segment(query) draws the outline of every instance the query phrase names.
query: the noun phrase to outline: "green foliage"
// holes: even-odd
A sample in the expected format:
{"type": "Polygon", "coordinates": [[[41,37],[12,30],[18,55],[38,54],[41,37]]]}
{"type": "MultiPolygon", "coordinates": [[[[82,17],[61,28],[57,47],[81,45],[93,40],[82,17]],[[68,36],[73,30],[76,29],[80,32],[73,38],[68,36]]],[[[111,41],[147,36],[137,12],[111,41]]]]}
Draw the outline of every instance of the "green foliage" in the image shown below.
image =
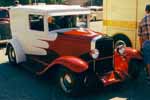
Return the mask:
{"type": "Polygon", "coordinates": [[[46,3],[51,4],[57,4],[55,3],[60,4],[64,2],[64,0],[63,0],[46,0],[46,3]]]}
{"type": "MultiPolygon", "coordinates": [[[[22,5],[26,4],[29,4],[30,0],[19,0],[20,4],[24,4],[22,5]]],[[[31,0],[31,1],[32,1],[33,0],[31,0]]]]}
{"type": "Polygon", "coordinates": [[[10,6],[14,4],[14,1],[12,0],[0,0],[0,6],[10,6]]]}
{"type": "MultiPolygon", "coordinates": [[[[0,6],[13,6],[14,5],[14,1],[16,0],[0,0],[0,6]]],[[[30,0],[20,0],[18,1],[22,4],[28,4],[30,0]]]]}

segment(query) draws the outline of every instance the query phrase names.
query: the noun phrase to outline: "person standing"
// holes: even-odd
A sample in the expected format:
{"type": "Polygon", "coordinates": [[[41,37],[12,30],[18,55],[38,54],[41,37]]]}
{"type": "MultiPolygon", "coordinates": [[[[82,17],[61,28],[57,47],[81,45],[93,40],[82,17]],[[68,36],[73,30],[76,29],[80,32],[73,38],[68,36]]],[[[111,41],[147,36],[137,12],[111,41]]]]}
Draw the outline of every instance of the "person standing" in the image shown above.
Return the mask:
{"type": "Polygon", "coordinates": [[[150,4],[146,5],[146,6],[145,10],[146,14],[139,24],[139,28],[138,32],[140,43],[141,48],[143,52],[144,61],[146,65],[147,77],[148,80],[150,80],[150,4]]]}

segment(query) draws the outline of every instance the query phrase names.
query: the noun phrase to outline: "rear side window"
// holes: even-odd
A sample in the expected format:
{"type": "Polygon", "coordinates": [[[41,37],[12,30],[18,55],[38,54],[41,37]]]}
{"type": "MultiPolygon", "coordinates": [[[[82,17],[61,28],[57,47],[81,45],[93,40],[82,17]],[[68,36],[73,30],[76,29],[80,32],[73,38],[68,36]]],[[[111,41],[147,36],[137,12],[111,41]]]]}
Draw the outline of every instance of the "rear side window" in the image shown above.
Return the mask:
{"type": "Polygon", "coordinates": [[[44,16],[40,15],[36,15],[32,14],[30,15],[29,16],[29,22],[30,26],[29,24],[31,30],[42,31],[44,31],[44,16]]]}

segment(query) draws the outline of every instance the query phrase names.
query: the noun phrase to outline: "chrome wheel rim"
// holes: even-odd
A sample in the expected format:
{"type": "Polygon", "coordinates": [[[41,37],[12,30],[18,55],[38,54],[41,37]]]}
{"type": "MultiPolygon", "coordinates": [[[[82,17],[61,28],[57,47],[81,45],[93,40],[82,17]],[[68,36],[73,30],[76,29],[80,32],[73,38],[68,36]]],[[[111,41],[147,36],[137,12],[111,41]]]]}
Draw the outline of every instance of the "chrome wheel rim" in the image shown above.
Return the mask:
{"type": "Polygon", "coordinates": [[[73,85],[73,81],[70,75],[69,74],[65,74],[64,76],[60,78],[60,83],[62,88],[66,93],[70,93],[72,90],[73,85]]]}
{"type": "Polygon", "coordinates": [[[122,43],[122,45],[126,46],[126,45],[125,41],[121,40],[119,40],[115,42],[115,48],[118,47],[119,42],[121,46],[122,43]]]}

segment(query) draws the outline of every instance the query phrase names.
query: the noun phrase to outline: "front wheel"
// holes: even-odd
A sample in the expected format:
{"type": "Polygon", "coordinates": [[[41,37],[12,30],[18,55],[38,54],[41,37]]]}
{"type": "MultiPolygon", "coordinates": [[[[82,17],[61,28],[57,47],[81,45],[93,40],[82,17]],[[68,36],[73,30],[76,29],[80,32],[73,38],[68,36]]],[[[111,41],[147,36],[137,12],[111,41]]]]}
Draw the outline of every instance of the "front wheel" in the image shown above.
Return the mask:
{"type": "Polygon", "coordinates": [[[128,47],[132,47],[132,46],[131,42],[127,36],[120,34],[118,35],[117,35],[113,37],[114,41],[115,49],[116,47],[116,45],[120,42],[121,42],[128,47]]]}
{"type": "Polygon", "coordinates": [[[132,80],[133,79],[137,79],[139,76],[141,71],[141,67],[142,67],[141,61],[134,59],[132,59],[129,63],[128,72],[132,80]]]}
{"type": "Polygon", "coordinates": [[[61,69],[61,71],[59,77],[59,84],[62,90],[66,93],[70,95],[78,95],[83,90],[84,82],[82,75],[78,75],[75,73],[74,73],[71,71],[67,69],[61,69]]]}
{"type": "Polygon", "coordinates": [[[8,58],[10,63],[12,64],[16,64],[16,54],[14,49],[10,44],[8,47],[8,58]]]}

